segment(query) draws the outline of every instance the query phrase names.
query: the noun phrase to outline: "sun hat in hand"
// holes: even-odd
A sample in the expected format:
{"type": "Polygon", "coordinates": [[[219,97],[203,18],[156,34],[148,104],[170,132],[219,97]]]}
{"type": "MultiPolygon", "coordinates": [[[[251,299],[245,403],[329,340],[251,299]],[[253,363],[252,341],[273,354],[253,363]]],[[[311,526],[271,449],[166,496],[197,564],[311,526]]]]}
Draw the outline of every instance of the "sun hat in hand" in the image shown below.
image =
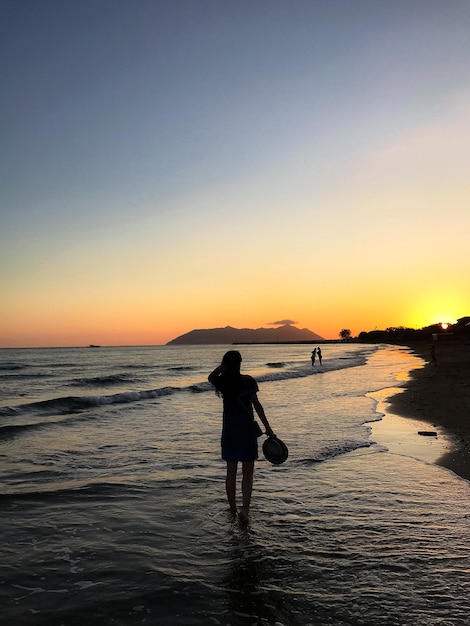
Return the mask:
{"type": "Polygon", "coordinates": [[[265,458],[274,465],[278,465],[284,463],[288,456],[288,449],[286,444],[275,435],[271,435],[263,443],[262,447],[265,458]]]}

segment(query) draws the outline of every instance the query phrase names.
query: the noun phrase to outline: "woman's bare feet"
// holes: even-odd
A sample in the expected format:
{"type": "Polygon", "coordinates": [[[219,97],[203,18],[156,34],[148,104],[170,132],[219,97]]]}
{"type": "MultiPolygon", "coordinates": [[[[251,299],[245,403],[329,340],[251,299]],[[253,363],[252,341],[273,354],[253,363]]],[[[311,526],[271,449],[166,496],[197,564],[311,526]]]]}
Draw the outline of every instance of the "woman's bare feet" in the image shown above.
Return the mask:
{"type": "Polygon", "coordinates": [[[244,525],[248,524],[249,519],[248,514],[243,507],[239,511],[238,516],[239,514],[239,519],[240,523],[244,525]]]}

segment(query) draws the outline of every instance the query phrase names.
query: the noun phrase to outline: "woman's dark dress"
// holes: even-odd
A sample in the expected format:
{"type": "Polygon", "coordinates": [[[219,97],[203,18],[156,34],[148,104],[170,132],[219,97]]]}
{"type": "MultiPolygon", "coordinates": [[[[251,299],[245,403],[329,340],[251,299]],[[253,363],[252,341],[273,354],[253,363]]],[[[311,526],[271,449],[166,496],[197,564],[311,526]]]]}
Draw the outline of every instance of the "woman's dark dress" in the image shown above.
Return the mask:
{"type": "Polygon", "coordinates": [[[223,406],[223,424],[221,440],[222,452],[222,458],[227,461],[255,461],[258,457],[258,449],[257,436],[253,426],[253,407],[250,398],[251,394],[258,392],[258,386],[255,380],[250,376],[246,375],[242,375],[242,384],[238,395],[234,398],[224,397],[223,406]]]}

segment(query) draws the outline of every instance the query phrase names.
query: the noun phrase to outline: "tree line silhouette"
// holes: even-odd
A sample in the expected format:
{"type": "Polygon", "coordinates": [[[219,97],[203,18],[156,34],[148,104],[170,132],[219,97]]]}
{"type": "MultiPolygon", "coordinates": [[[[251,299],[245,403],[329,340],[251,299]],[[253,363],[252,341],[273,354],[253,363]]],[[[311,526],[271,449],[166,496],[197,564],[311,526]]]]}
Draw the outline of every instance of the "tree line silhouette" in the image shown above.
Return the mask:
{"type": "MultiPolygon", "coordinates": [[[[390,327],[384,330],[380,330],[364,331],[360,332],[357,338],[360,342],[369,343],[403,343],[419,341],[428,341],[470,338],[470,316],[459,318],[455,324],[435,324],[419,329],[408,328],[403,326],[395,327],[390,327]]],[[[342,337],[344,330],[339,334],[342,337]]]]}

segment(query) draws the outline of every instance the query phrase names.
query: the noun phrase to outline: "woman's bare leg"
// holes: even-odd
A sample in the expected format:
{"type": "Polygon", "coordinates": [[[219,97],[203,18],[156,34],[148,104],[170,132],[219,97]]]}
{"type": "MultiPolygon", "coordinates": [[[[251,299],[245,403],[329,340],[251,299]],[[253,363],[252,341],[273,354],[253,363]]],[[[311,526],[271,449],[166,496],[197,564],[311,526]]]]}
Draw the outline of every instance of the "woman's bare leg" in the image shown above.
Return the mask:
{"type": "Polygon", "coordinates": [[[236,483],[238,463],[234,462],[227,461],[226,488],[226,493],[230,508],[233,513],[236,513],[237,509],[236,502],[236,483]]]}
{"type": "Polygon", "coordinates": [[[254,461],[242,462],[242,486],[243,506],[240,512],[240,517],[241,521],[247,522],[248,518],[251,501],[253,483],[254,467],[254,461]]]}

